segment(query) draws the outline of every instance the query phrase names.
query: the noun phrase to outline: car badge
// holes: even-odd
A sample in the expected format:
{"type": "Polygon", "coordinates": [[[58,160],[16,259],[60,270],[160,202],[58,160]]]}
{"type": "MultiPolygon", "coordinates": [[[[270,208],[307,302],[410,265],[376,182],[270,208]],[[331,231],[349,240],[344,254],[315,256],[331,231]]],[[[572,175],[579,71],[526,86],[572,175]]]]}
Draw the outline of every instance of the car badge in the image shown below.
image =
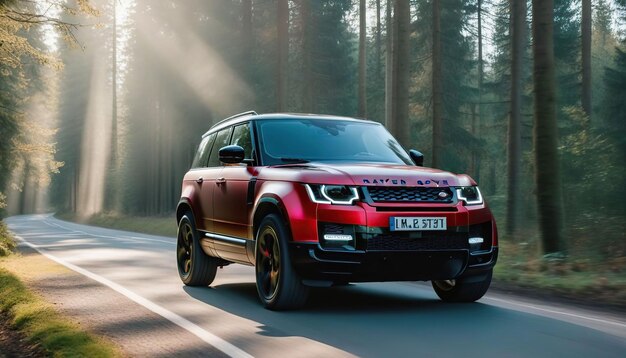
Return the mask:
{"type": "Polygon", "coordinates": [[[441,198],[446,198],[450,195],[444,191],[442,191],[438,193],[438,196],[441,198]]]}

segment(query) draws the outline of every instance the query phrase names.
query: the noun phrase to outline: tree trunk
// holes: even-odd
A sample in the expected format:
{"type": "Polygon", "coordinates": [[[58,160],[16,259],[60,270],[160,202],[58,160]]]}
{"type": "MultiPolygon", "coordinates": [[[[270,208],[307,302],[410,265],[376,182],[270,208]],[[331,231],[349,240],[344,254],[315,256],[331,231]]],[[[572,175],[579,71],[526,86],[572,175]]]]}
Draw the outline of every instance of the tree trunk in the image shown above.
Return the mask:
{"type": "Polygon", "coordinates": [[[304,88],[303,99],[303,111],[309,113],[313,112],[313,96],[315,84],[314,82],[312,64],[312,32],[313,30],[312,17],[309,0],[302,0],[301,6],[302,32],[303,40],[302,45],[304,88]]]}
{"type": "Polygon", "coordinates": [[[381,66],[382,68],[381,59],[381,54],[382,50],[381,48],[382,44],[381,25],[381,0],[376,0],[376,38],[375,42],[376,50],[375,73],[376,73],[375,77],[377,86],[381,81],[381,66]]]}
{"type": "Polygon", "coordinates": [[[276,108],[277,112],[285,112],[287,109],[287,80],[288,62],[289,32],[289,9],[288,0],[278,0],[277,7],[277,18],[278,50],[277,52],[278,58],[276,70],[276,108]]]}
{"type": "Polygon", "coordinates": [[[392,106],[393,129],[392,133],[406,149],[411,145],[410,140],[411,136],[408,116],[409,94],[409,65],[410,61],[409,50],[410,20],[410,4],[409,0],[395,0],[394,16],[395,22],[393,60],[394,60],[393,77],[393,108],[392,106]]]}
{"type": "Polygon", "coordinates": [[[591,55],[592,20],[592,11],[591,0],[582,0],[582,12],[581,27],[582,41],[582,60],[581,58],[582,66],[582,80],[581,103],[583,109],[588,116],[591,117],[592,111],[592,100],[591,55]]]}
{"type": "Polygon", "coordinates": [[[113,168],[117,168],[118,144],[118,136],[117,101],[117,25],[116,6],[117,0],[113,0],[113,11],[112,38],[112,75],[111,79],[112,83],[112,121],[111,144],[111,162],[110,166],[113,168]]]}
{"type": "Polygon", "coordinates": [[[117,18],[116,14],[117,0],[113,0],[112,11],[112,31],[111,35],[112,47],[111,65],[112,69],[111,74],[111,123],[110,158],[107,176],[107,182],[105,185],[106,195],[104,199],[104,208],[108,210],[116,209],[118,194],[118,168],[118,120],[117,97],[117,18]]]}
{"type": "MultiPolygon", "coordinates": [[[[472,120],[471,133],[476,138],[480,139],[481,115],[482,92],[484,76],[483,49],[482,22],[482,0],[478,0],[477,5],[478,55],[478,84],[477,88],[478,96],[478,103],[471,108],[473,113],[472,120]]],[[[480,165],[479,153],[472,151],[470,166],[470,173],[476,181],[479,181],[480,165]]]]}
{"type": "MultiPolygon", "coordinates": [[[[241,26],[242,31],[241,32],[242,55],[240,61],[239,61],[242,67],[241,72],[243,75],[246,83],[249,87],[253,88],[253,43],[252,20],[252,0],[242,0],[241,17],[242,21],[241,26]]],[[[250,100],[246,100],[242,105],[246,105],[249,110],[255,106],[254,102],[250,100]]]]}
{"type": "Polygon", "coordinates": [[[390,132],[394,126],[392,117],[393,95],[393,88],[392,84],[393,72],[393,37],[392,6],[392,0],[387,0],[386,5],[386,14],[385,18],[386,30],[385,57],[385,125],[390,132]]]}
{"type": "Polygon", "coordinates": [[[364,119],[367,115],[366,90],[366,39],[367,35],[366,22],[366,0],[360,0],[359,13],[360,22],[359,41],[359,68],[358,91],[358,116],[364,119]]]}
{"type": "Polygon", "coordinates": [[[536,187],[541,235],[544,253],[555,253],[563,250],[562,233],[562,196],[560,178],[560,169],[558,149],[558,139],[556,115],[555,88],[555,68],[553,38],[553,17],[554,9],[553,0],[532,0],[533,28],[533,51],[534,65],[533,74],[535,107],[534,114],[534,141],[536,172],[536,187]]]}
{"type": "Polygon", "coordinates": [[[438,167],[442,164],[441,159],[443,147],[442,131],[443,113],[442,71],[441,40],[441,25],[440,0],[433,0],[432,17],[433,24],[432,35],[433,39],[432,44],[432,87],[433,107],[432,152],[432,167],[438,167]]]}
{"type": "Polygon", "coordinates": [[[517,229],[519,225],[521,206],[520,183],[521,161],[521,123],[522,119],[521,115],[522,101],[522,66],[525,48],[526,8],[526,1],[510,0],[511,36],[512,47],[511,48],[511,69],[510,110],[508,126],[508,136],[507,185],[507,214],[506,233],[511,236],[517,229]]]}

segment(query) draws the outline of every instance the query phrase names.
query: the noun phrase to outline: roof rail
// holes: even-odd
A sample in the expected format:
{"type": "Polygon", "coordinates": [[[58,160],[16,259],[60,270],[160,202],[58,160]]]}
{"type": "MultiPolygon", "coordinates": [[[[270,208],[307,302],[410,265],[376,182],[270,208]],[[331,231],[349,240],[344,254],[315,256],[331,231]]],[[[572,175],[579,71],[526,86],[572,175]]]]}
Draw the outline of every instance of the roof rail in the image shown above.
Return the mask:
{"type": "Polygon", "coordinates": [[[229,117],[218,122],[212,126],[210,127],[212,128],[220,124],[232,119],[248,115],[258,115],[255,111],[251,110],[252,111],[243,112],[229,117]]]}

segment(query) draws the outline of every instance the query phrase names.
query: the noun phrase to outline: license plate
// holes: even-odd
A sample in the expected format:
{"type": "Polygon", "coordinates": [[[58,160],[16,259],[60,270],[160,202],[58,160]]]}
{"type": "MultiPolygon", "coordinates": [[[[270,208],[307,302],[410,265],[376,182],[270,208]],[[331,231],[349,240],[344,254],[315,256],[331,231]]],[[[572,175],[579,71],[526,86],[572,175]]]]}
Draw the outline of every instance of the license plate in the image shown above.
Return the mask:
{"type": "Polygon", "coordinates": [[[446,230],[447,228],[446,217],[390,217],[390,231],[427,231],[446,230]]]}

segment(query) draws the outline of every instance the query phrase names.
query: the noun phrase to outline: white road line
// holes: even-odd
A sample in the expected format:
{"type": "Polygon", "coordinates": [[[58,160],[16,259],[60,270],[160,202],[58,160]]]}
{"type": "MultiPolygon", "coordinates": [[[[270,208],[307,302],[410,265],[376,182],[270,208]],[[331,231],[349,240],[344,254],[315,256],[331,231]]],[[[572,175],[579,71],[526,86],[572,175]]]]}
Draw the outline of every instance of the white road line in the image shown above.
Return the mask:
{"type": "Polygon", "coordinates": [[[74,271],[98,282],[114,290],[140,305],[157,314],[191,333],[222,352],[231,357],[241,357],[250,358],[252,356],[246,352],[217,336],[205,330],[199,326],[179,315],[164,308],[116,283],[57,257],[47,253],[46,250],[35,244],[30,243],[20,236],[14,235],[19,241],[34,249],[44,256],[74,271]]]}
{"type": "Polygon", "coordinates": [[[114,239],[123,239],[130,240],[130,239],[147,241],[164,243],[172,245],[176,245],[176,243],[171,241],[162,240],[156,239],[152,239],[134,236],[126,237],[120,237],[101,235],[89,233],[84,231],[76,230],[70,228],[65,226],[50,222],[43,220],[44,223],[50,226],[55,226],[55,227],[70,231],[70,232],[95,237],[114,239]]]}
{"type": "Polygon", "coordinates": [[[517,306],[539,311],[541,311],[570,317],[587,320],[601,323],[613,325],[619,327],[626,328],[626,324],[610,320],[591,317],[562,311],[545,308],[536,305],[520,303],[515,301],[508,300],[490,297],[485,297],[481,300],[489,300],[517,306]]]}

